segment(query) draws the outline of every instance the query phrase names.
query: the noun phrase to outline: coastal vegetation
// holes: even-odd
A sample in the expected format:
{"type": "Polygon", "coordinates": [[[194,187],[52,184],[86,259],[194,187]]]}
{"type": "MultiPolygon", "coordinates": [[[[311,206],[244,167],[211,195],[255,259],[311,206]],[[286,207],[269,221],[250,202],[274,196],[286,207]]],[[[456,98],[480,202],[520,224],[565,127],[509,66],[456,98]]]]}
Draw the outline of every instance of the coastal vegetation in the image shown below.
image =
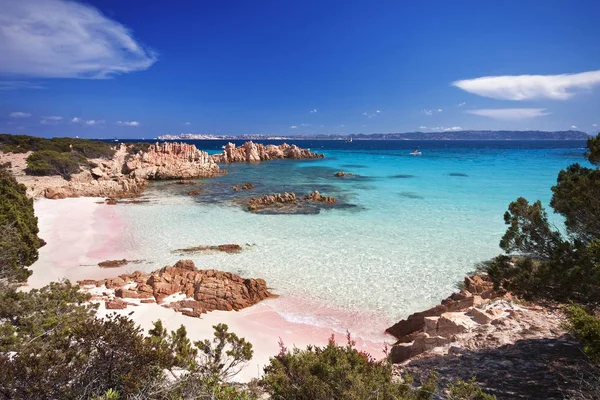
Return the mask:
{"type": "Polygon", "coordinates": [[[564,218],[565,227],[562,231],[552,226],[540,201],[531,204],[523,197],[510,204],[504,216],[505,223],[509,226],[499,245],[508,255],[498,256],[489,263],[486,268],[497,289],[509,290],[525,299],[558,302],[575,302],[567,308],[568,327],[573,334],[581,340],[590,359],[596,362],[600,361],[600,320],[595,316],[600,305],[600,167],[600,135],[588,139],[586,157],[595,167],[591,168],[574,164],[559,173],[556,185],[552,187],[553,196],[549,206],[564,218]]]}
{"type": "Polygon", "coordinates": [[[26,189],[24,185],[18,183],[6,168],[0,167],[0,289],[13,286],[26,281],[31,272],[26,268],[38,259],[38,252],[41,242],[37,235],[38,233],[37,219],[34,214],[33,200],[26,197],[26,189]]]}
{"type": "Polygon", "coordinates": [[[35,152],[37,151],[48,150],[60,153],[70,152],[72,151],[80,154],[87,158],[111,158],[115,151],[110,144],[102,141],[77,138],[53,138],[49,139],[24,135],[20,135],[0,134],[0,151],[7,152],[18,153],[35,152]]]}

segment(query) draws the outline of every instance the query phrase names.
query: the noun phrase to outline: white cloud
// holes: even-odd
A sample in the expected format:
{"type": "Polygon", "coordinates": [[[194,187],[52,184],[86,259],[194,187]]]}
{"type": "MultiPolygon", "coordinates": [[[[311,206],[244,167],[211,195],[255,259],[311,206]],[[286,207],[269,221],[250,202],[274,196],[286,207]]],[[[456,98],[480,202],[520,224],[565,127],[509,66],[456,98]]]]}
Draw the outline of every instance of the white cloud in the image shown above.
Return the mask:
{"type": "Polygon", "coordinates": [[[24,112],[13,112],[9,114],[10,117],[15,118],[23,118],[30,117],[32,114],[24,112]]]}
{"type": "Polygon", "coordinates": [[[369,114],[367,112],[363,112],[362,114],[363,116],[367,116],[369,114]]]}
{"type": "Polygon", "coordinates": [[[185,122],[184,125],[189,126],[191,125],[191,122],[185,122]]]}
{"type": "Polygon", "coordinates": [[[431,131],[447,132],[464,130],[463,128],[459,126],[449,127],[442,127],[444,126],[438,127],[434,127],[420,126],[419,129],[431,131]]]}
{"type": "Polygon", "coordinates": [[[305,127],[310,126],[312,125],[308,124],[301,124],[301,126],[305,127]]]}
{"type": "Polygon", "coordinates": [[[594,127],[598,127],[598,124],[595,123],[591,125],[594,127]]]}
{"type": "Polygon", "coordinates": [[[296,125],[292,125],[291,127],[290,125],[290,129],[295,129],[298,127],[296,125]]]}
{"type": "Polygon", "coordinates": [[[156,54],[138,43],[127,28],[119,23],[108,18],[95,8],[87,4],[64,0],[5,0],[0,3],[0,74],[10,76],[23,76],[53,78],[106,78],[116,74],[148,69],[157,59],[156,54]]]}
{"type": "Polygon", "coordinates": [[[466,102],[462,102],[458,104],[457,107],[462,107],[466,105],[466,102]]]}
{"type": "Polygon", "coordinates": [[[576,129],[579,128],[575,125],[573,125],[569,128],[574,129],[576,129]]]}
{"type": "Polygon", "coordinates": [[[82,122],[82,120],[80,118],[76,117],[74,117],[71,121],[71,122],[76,123],[82,122]]]}
{"type": "Polygon", "coordinates": [[[538,117],[547,115],[551,114],[543,108],[508,108],[506,109],[486,109],[470,110],[465,112],[476,115],[483,116],[495,119],[506,120],[517,120],[538,117]]]}
{"type": "Polygon", "coordinates": [[[125,126],[136,127],[141,125],[141,123],[137,121],[118,121],[117,124],[123,126],[125,126]]]}
{"type": "Polygon", "coordinates": [[[338,125],[341,127],[345,127],[345,125],[343,124],[338,125]]]}
{"type": "Polygon", "coordinates": [[[433,112],[432,110],[427,110],[425,109],[422,111],[425,115],[430,116],[434,113],[433,112]]]}
{"type": "Polygon", "coordinates": [[[574,90],[581,89],[589,89],[595,85],[600,85],[600,70],[573,74],[549,75],[529,75],[507,76],[495,76],[483,77],[452,82],[453,85],[470,93],[476,94],[481,96],[504,100],[520,100],[541,99],[566,100],[575,94],[574,90]]]}
{"type": "Polygon", "coordinates": [[[376,110],[377,115],[378,114],[382,112],[380,110],[376,110]]]}
{"type": "Polygon", "coordinates": [[[441,112],[444,110],[440,108],[439,109],[438,107],[437,112],[441,112]]]}
{"type": "Polygon", "coordinates": [[[311,115],[312,113],[316,113],[319,111],[315,108],[311,110],[310,111],[311,115]]]}
{"type": "Polygon", "coordinates": [[[62,121],[63,117],[59,116],[42,116],[41,119],[40,123],[45,125],[49,125],[56,124],[62,121]]]}
{"type": "Polygon", "coordinates": [[[84,122],[86,123],[86,124],[91,126],[104,124],[105,121],[103,120],[88,120],[84,122]]]}
{"type": "Polygon", "coordinates": [[[0,81],[0,91],[4,91],[24,89],[43,89],[44,87],[40,85],[24,81],[0,81]]]}

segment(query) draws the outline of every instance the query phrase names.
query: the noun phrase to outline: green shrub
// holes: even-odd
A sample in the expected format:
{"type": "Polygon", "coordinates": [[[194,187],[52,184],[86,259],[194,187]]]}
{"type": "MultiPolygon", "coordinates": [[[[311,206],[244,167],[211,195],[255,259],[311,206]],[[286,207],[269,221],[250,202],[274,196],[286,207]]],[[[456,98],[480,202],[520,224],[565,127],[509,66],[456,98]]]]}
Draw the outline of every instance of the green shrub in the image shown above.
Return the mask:
{"type": "Polygon", "coordinates": [[[281,351],[277,356],[273,357],[265,368],[261,384],[274,398],[292,400],[314,400],[345,399],[352,400],[377,399],[381,400],[392,399],[430,399],[437,387],[437,378],[434,374],[420,389],[414,389],[408,384],[395,382],[392,377],[392,365],[386,361],[377,361],[367,354],[356,350],[353,343],[348,336],[348,344],[344,346],[337,345],[332,335],[326,347],[308,346],[306,350],[295,349],[289,352],[280,342],[281,351]]]}
{"type": "MultiPolygon", "coordinates": [[[[517,253],[516,259],[503,256],[497,257],[487,265],[487,270],[497,288],[502,287],[525,297],[559,301],[571,300],[589,305],[600,305],[600,169],[585,168],[575,163],[559,173],[556,185],[552,187],[553,195],[550,206],[565,219],[566,235],[549,224],[546,212],[539,201],[531,204],[524,198],[520,198],[510,204],[504,218],[508,228],[500,243],[500,247],[507,253],[517,253]]],[[[585,156],[594,164],[599,159],[600,135],[588,141],[588,151],[585,156]]]]}
{"type": "Polygon", "coordinates": [[[26,281],[31,272],[25,268],[34,263],[38,258],[38,249],[40,245],[40,240],[37,236],[38,232],[37,219],[34,214],[33,200],[26,197],[26,187],[18,183],[7,169],[0,168],[0,287],[26,281]]]}
{"type": "Polygon", "coordinates": [[[572,304],[566,309],[566,312],[568,321],[567,324],[567,329],[583,343],[585,352],[594,363],[600,363],[600,319],[589,313],[580,305],[572,304]]]}
{"type": "Polygon", "coordinates": [[[27,157],[27,167],[26,172],[31,175],[44,176],[59,175],[68,180],[72,177],[70,176],[81,171],[80,166],[87,164],[87,160],[83,155],[74,152],[66,153],[61,153],[50,150],[41,150],[33,153],[27,157]]]}
{"type": "Polygon", "coordinates": [[[0,150],[5,152],[24,153],[31,151],[49,150],[59,152],[74,152],[82,154],[85,158],[111,158],[114,154],[111,144],[96,140],[91,140],[76,138],[56,138],[48,139],[24,135],[16,135],[0,134],[0,150]]]}
{"type": "Polygon", "coordinates": [[[452,384],[448,386],[448,400],[495,400],[496,396],[485,393],[476,383],[475,378],[472,378],[468,381],[457,380],[456,384],[452,384]]]}

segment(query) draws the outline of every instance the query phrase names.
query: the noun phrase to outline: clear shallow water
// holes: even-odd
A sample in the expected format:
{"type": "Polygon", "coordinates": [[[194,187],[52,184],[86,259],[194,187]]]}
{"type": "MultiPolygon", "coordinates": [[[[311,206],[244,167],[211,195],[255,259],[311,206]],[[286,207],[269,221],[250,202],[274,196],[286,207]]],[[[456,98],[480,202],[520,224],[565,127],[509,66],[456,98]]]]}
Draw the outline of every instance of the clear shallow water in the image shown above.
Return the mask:
{"type": "MultiPolygon", "coordinates": [[[[273,291],[281,295],[281,301],[273,302],[274,308],[288,319],[367,332],[383,330],[364,322],[369,315],[377,315],[389,324],[413,312],[437,303],[454,289],[456,283],[478,263],[499,254],[498,242],[505,230],[502,216],[508,204],[519,196],[548,203],[558,171],[575,162],[583,163],[583,142],[356,142],[349,144],[338,142],[297,143],[324,153],[326,159],[303,161],[275,161],[256,164],[236,164],[224,166],[230,173],[218,178],[200,181],[201,195],[185,195],[196,187],[161,182],[153,185],[146,194],[152,203],[117,207],[122,217],[132,228],[126,237],[127,245],[152,264],[148,270],[173,263],[182,257],[172,250],[191,246],[230,243],[249,244],[242,254],[210,254],[191,257],[200,268],[214,268],[266,279],[273,291]],[[242,196],[254,196],[292,190],[298,195],[309,193],[315,189],[336,197],[350,207],[322,211],[315,215],[257,215],[245,211],[232,199],[242,196]],[[257,187],[249,192],[234,192],[230,185],[251,182],[257,187]],[[357,178],[340,179],[332,176],[337,170],[359,174],[357,178]],[[294,307],[286,298],[308,302],[309,308],[294,307]],[[407,155],[417,145],[424,154],[420,157],[407,155]]],[[[199,147],[215,151],[219,143],[210,142],[206,145],[196,142],[199,147]]]]}

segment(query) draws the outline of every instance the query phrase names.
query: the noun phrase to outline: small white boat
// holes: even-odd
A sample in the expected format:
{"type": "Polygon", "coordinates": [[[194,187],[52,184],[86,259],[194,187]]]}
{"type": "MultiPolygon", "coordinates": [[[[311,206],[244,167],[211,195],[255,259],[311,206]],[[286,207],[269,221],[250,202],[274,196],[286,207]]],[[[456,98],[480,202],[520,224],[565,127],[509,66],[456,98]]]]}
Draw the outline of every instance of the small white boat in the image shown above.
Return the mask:
{"type": "Polygon", "coordinates": [[[345,143],[352,143],[353,139],[352,141],[352,137],[351,137],[345,141],[347,142],[345,143]]]}
{"type": "Polygon", "coordinates": [[[410,155],[416,156],[420,156],[423,154],[420,151],[416,150],[415,150],[411,152],[410,155]]]}

